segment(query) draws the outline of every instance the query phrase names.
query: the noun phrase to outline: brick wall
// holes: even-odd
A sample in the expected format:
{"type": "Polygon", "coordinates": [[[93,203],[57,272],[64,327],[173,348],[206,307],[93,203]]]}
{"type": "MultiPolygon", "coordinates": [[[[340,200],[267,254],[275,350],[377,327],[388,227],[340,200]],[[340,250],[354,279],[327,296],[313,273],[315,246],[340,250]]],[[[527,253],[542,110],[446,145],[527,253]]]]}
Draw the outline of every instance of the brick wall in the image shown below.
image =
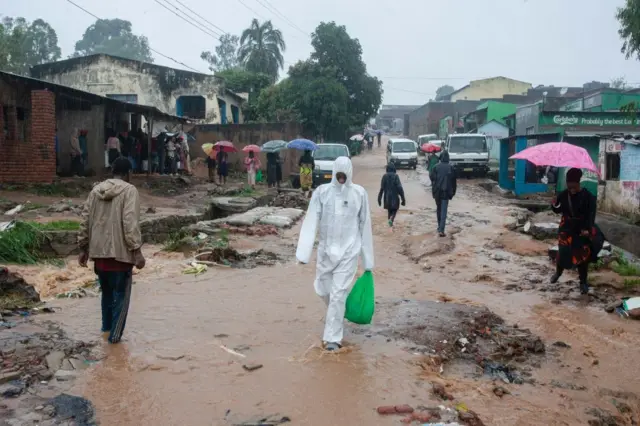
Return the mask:
{"type": "MultiPolygon", "coordinates": [[[[232,142],[239,152],[229,155],[229,163],[231,170],[244,171],[242,161],[246,153],[242,152],[242,148],[248,145],[253,144],[260,146],[264,143],[271,140],[282,140],[289,141],[301,135],[301,126],[296,123],[248,123],[246,124],[211,125],[197,125],[195,133],[196,143],[191,146],[190,151],[191,158],[206,157],[201,148],[204,143],[213,143],[224,140],[232,142]]],[[[280,156],[283,162],[283,177],[286,179],[292,171],[297,171],[298,151],[285,149],[281,151],[280,156]]],[[[260,159],[264,168],[266,164],[266,155],[260,153],[260,159]]]]}
{"type": "MultiPolygon", "coordinates": [[[[8,129],[6,136],[2,130],[0,137],[0,182],[21,183],[50,183],[56,178],[55,153],[55,95],[48,91],[31,91],[30,96],[31,104],[29,109],[25,108],[22,123],[28,127],[21,136],[18,127],[17,110],[16,106],[7,105],[8,129]]],[[[0,118],[2,122],[0,129],[4,129],[4,118],[0,118]]],[[[5,117],[1,113],[0,117],[5,117]]]]}

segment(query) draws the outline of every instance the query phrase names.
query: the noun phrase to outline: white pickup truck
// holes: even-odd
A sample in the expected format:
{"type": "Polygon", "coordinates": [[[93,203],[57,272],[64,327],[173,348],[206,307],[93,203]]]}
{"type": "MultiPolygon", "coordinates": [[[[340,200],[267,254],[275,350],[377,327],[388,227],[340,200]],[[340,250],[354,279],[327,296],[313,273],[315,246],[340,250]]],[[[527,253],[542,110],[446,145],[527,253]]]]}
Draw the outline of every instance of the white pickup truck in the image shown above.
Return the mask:
{"type": "Polygon", "coordinates": [[[486,136],[482,134],[451,134],[447,136],[444,149],[448,151],[451,164],[459,176],[472,176],[485,177],[489,171],[489,153],[486,136]]]}

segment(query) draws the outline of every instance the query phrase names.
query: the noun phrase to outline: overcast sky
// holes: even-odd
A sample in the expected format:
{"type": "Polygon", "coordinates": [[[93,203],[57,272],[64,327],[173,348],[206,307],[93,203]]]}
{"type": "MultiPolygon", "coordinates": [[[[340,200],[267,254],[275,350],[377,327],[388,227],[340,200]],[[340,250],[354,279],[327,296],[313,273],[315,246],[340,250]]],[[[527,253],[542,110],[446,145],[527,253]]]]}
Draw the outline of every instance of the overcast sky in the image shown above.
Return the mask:
{"type": "MultiPolygon", "coordinates": [[[[311,50],[309,35],[320,21],[333,21],[346,26],[350,36],[360,39],[369,73],[383,79],[385,104],[424,104],[441,84],[449,84],[458,89],[470,80],[500,75],[534,84],[579,85],[592,80],[607,81],[620,76],[640,87],[640,61],[626,60],[620,52],[619,26],[615,16],[616,9],[625,0],[396,0],[392,1],[352,0],[179,0],[202,16],[228,33],[238,34],[249,25],[252,18],[269,19],[283,31],[287,45],[285,59],[289,64],[307,58],[311,50]],[[274,8],[299,28],[298,30],[269,6],[274,8]]],[[[101,18],[121,18],[132,22],[134,32],[148,36],[152,48],[203,72],[207,71],[207,64],[199,58],[202,50],[213,50],[217,41],[158,5],[154,0],[73,0],[101,18]]],[[[73,52],[75,43],[94,19],[65,0],[0,0],[0,11],[4,15],[46,20],[56,29],[64,58],[73,52]]],[[[174,62],[156,55],[155,63],[182,68],[174,62]]],[[[179,8],[176,0],[166,0],[179,8]]]]}

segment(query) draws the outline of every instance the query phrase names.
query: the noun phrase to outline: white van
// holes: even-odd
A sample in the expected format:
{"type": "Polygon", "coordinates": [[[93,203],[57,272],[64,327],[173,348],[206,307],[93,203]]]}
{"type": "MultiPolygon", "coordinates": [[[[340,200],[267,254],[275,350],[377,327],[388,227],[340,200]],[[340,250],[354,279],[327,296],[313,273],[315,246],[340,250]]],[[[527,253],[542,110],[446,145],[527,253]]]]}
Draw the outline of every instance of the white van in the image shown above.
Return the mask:
{"type": "Polygon", "coordinates": [[[404,167],[416,169],[418,162],[418,146],[413,140],[401,138],[391,138],[387,146],[387,155],[386,153],[387,164],[390,163],[394,164],[398,168],[404,167]]]}

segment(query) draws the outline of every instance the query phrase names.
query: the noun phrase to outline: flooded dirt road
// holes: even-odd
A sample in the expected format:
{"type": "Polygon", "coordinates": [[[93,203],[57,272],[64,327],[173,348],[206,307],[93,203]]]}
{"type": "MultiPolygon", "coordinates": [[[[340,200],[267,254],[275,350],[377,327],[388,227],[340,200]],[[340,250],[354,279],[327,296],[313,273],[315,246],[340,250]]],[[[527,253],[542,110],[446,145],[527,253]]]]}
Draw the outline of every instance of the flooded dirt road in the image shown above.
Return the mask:
{"type": "MultiPolygon", "coordinates": [[[[292,425],[399,425],[400,416],[380,416],[375,408],[386,405],[436,406],[443,403],[432,391],[433,383],[444,385],[455,400],[446,404],[452,407],[460,403],[477,413],[485,425],[579,425],[610,413],[621,417],[621,422],[591,424],[632,424],[630,419],[638,414],[637,379],[640,375],[640,334],[637,322],[624,321],[580,300],[556,305],[542,293],[512,286],[530,279],[532,286],[547,280],[551,272],[543,247],[503,228],[511,210],[506,201],[481,189],[474,181],[460,181],[458,193],[449,208],[448,238],[436,237],[435,204],[426,185],[428,179],[422,171],[399,171],[407,196],[407,205],[398,213],[395,232],[389,231],[385,211],[375,203],[385,164],[384,148],[354,158],[354,181],[368,190],[373,212],[376,263],[375,274],[379,314],[370,330],[347,326],[347,346],[340,354],[323,354],[319,349],[325,306],[313,291],[314,265],[297,265],[294,259],[274,266],[251,269],[213,268],[198,277],[179,274],[179,258],[156,258],[152,264],[161,266],[136,277],[123,344],[110,346],[100,340],[104,360],[88,370],[70,391],[89,399],[95,406],[99,421],[105,425],[231,425],[274,414],[289,417],[292,425]],[[441,370],[424,368],[425,352],[414,343],[397,339],[377,329],[386,321],[400,321],[399,314],[418,310],[393,310],[410,299],[412,304],[430,300],[432,306],[454,302],[466,305],[469,319],[486,307],[503,318],[507,324],[530,329],[546,344],[546,354],[531,356],[528,369],[529,380],[522,385],[499,383],[510,393],[498,398],[493,380],[465,364],[446,362],[441,370]],[[262,368],[249,372],[242,367],[249,364],[262,364],[262,368]],[[625,403],[625,413],[613,403],[625,403]]],[[[100,311],[98,298],[56,301],[59,311],[46,319],[59,321],[71,337],[83,340],[99,340],[100,311]]],[[[459,314],[428,310],[408,321],[426,331],[433,328],[447,335],[447,322],[459,314]]],[[[284,236],[295,242],[298,230],[288,230],[284,236]]]]}

